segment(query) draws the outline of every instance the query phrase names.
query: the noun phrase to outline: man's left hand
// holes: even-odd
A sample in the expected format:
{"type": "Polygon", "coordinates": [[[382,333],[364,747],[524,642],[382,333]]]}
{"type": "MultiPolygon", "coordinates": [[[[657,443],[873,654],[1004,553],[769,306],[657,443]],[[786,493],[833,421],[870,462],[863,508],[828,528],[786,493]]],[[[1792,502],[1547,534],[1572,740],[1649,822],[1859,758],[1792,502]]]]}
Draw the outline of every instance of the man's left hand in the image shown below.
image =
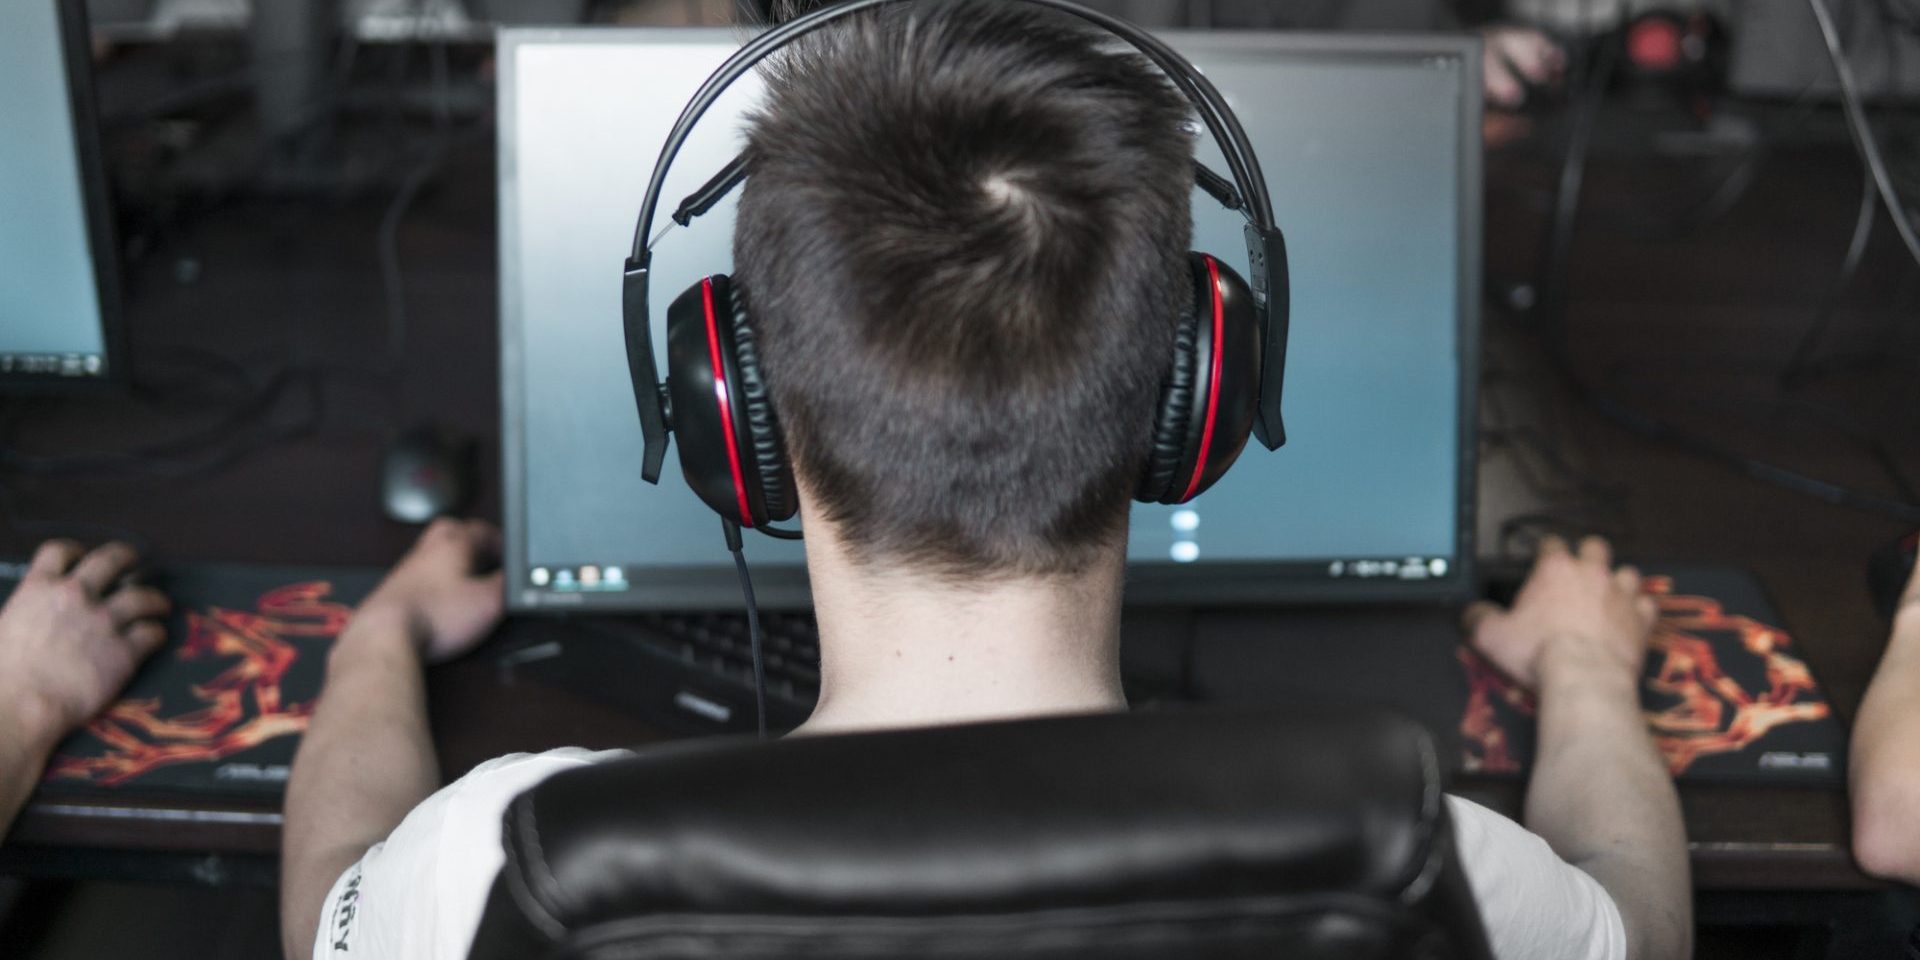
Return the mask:
{"type": "Polygon", "coordinates": [[[112,542],[89,552],[70,540],[54,540],[41,545],[23,578],[0,612],[0,707],[17,710],[22,735],[49,742],[92,719],[119,693],[137,666],[165,641],[162,619],[172,608],[166,596],[154,588],[121,583],[138,558],[134,548],[124,543],[112,542]]]}

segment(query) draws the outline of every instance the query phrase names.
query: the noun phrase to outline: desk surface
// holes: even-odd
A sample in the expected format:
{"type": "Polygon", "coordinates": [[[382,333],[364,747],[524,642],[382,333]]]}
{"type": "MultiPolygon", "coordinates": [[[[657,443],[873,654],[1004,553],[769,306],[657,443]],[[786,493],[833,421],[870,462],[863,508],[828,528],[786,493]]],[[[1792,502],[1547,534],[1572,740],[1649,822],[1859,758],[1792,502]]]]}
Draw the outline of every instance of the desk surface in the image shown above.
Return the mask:
{"type": "MultiPolygon", "coordinates": [[[[1151,673],[1155,656],[1177,656],[1171,648],[1153,649],[1164,633],[1191,627],[1196,637],[1189,682],[1204,699],[1221,702],[1388,706],[1418,716],[1445,736],[1458,716],[1432,715],[1436,701],[1418,686],[1432,663],[1444,670],[1451,663],[1443,611],[1410,611],[1372,619],[1363,628],[1327,629],[1341,618],[1331,613],[1263,620],[1278,627],[1263,644],[1250,640],[1246,613],[1179,624],[1177,615],[1139,618],[1130,631],[1135,669],[1151,673]],[[1285,648],[1295,642],[1342,644],[1353,651],[1348,675],[1301,677],[1268,665],[1291,660],[1285,648]],[[1381,683],[1361,679],[1384,676],[1374,668],[1393,655],[1415,668],[1386,672],[1381,683]],[[1405,656],[1410,645],[1426,652],[1425,656],[1405,656]]],[[[636,712],[500,664],[497,653],[571,633],[557,624],[516,621],[496,644],[430,673],[431,716],[444,774],[450,779],[496,755],[571,745],[599,748],[643,745],[668,738],[636,712]]],[[[1873,886],[1851,864],[1846,844],[1844,797],[1832,789],[1687,784],[1681,789],[1697,885],[1702,890],[1805,888],[1848,889],[1873,886]]],[[[265,801],[127,802],[66,798],[30,803],[8,844],[42,854],[73,848],[182,854],[272,855],[277,851],[281,819],[276,803],[265,801]]],[[[1513,777],[1458,777],[1455,792],[1517,818],[1523,799],[1523,784],[1513,777]]],[[[557,675],[550,663],[540,675],[557,675]]]]}
{"type": "MultiPolygon", "coordinates": [[[[19,526],[0,523],[0,554],[23,554],[63,518],[85,522],[90,540],[106,529],[131,529],[167,559],[382,565],[400,554],[414,533],[379,517],[376,494],[382,438],[418,420],[434,420],[480,438],[482,463],[498,459],[494,168],[487,144],[460,149],[405,224],[410,315],[405,379],[392,391],[342,381],[317,429],[256,451],[217,471],[184,475],[3,476],[19,526]]],[[[1827,291],[1849,233],[1858,189],[1858,161],[1838,129],[1812,145],[1783,144],[1760,161],[1751,197],[1725,217],[1693,232],[1649,240],[1643,225],[1604,215],[1652,211],[1645,164],[1599,151],[1589,169],[1586,220],[1574,246],[1567,341],[1589,368],[1659,374],[1633,383],[1636,402],[1736,446],[1831,481],[1885,490],[1882,468],[1868,452],[1798,406],[1754,405],[1751,370],[1774,368],[1827,291]]],[[[1624,552],[1756,570],[1842,715],[1850,719],[1883,645],[1886,627],[1871,610],[1864,581],[1865,557],[1904,531],[1899,523],[1796,495],[1673,447],[1627,434],[1576,402],[1550,371],[1533,330],[1489,311],[1485,325],[1488,439],[1480,476],[1481,552],[1502,554],[1504,520],[1543,511],[1610,532],[1624,552]],[[1554,461],[1576,464],[1578,477],[1537,475],[1554,461]],[[1551,450],[1515,438],[1549,438],[1551,450]]],[[[379,354],[381,286],[369,246],[388,198],[341,203],[236,202],[176,227],[161,249],[133,268],[128,328],[152,380],[193,379],[186,370],[160,370],[185,347],[227,356],[358,359],[379,354]],[[197,261],[191,283],[175,279],[175,252],[197,261]]],[[[1845,805],[1838,793],[1743,787],[1689,787],[1682,793],[1702,887],[1852,886],[1863,882],[1848,864],[1845,805]]],[[[434,671],[431,687],[444,764],[450,776],[502,750],[643,743],[659,734],[625,713],[531,681],[508,687],[489,662],[479,659],[434,671]]],[[[18,845],[81,843],[139,849],[273,851],[278,814],[262,807],[188,811],[158,822],[123,812],[31,807],[11,840],[18,845]]],[[[35,453],[111,449],[192,432],[219,409],[114,398],[14,404],[9,444],[35,453]]],[[[1534,276],[1543,244],[1542,185],[1553,183],[1551,135],[1488,155],[1486,262],[1492,292],[1504,277],[1534,276]]],[[[1827,351],[1920,355],[1920,329],[1907,310],[1912,266],[1882,230],[1828,335],[1827,351]]],[[[1891,445],[1891,458],[1913,473],[1920,462],[1920,380],[1896,366],[1817,382],[1794,400],[1844,409],[1891,445]]],[[[1516,783],[1463,781],[1462,792],[1509,812],[1519,809],[1516,783]]],[[[488,481],[474,510],[498,518],[499,490],[488,481]]]]}

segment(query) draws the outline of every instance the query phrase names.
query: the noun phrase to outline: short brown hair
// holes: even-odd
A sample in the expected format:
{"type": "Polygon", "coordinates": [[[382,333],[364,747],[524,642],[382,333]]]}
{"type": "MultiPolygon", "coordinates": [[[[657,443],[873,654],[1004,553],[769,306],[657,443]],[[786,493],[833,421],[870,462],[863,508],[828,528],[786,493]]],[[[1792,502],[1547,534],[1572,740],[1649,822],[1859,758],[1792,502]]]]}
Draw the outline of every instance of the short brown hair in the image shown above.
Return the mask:
{"type": "Polygon", "coordinates": [[[1184,261],[1191,234],[1192,145],[1187,103],[1144,57],[1112,50],[1105,35],[1025,3],[932,0],[857,15],[802,39],[768,67],[768,97],[748,123],[749,178],[740,202],[734,243],[736,270],[754,321],[765,373],[797,467],[852,546],[868,559],[904,562],[960,577],[1073,571],[1125,531],[1126,507],[1142,469],[1177,318],[1193,296],[1184,261]]]}

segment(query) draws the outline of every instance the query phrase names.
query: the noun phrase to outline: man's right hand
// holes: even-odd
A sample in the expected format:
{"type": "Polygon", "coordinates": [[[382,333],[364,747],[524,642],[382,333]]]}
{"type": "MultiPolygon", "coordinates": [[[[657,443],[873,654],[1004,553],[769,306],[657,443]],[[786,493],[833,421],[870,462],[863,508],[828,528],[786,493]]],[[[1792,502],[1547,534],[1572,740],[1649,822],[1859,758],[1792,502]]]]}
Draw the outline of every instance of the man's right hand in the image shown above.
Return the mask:
{"type": "Polygon", "coordinates": [[[1640,572],[1629,566],[1613,570],[1610,546],[1601,538],[1589,537],[1580,544],[1577,555],[1558,537],[1549,537],[1542,543],[1533,569],[1510,610],[1488,602],[1475,603],[1465,612],[1465,625],[1471,645],[1515,681],[1532,690],[1539,690],[1541,667],[1549,651],[1570,653],[1605,670],[1616,668],[1636,685],[1658,608],[1653,598],[1642,592],[1640,572]]]}
{"type": "Polygon", "coordinates": [[[500,548],[500,531],[487,521],[442,518],[430,524],[409,552],[356,611],[355,620],[363,623],[386,619],[405,631],[422,659],[437,663],[464,654],[488,635],[499,622],[504,605],[503,573],[495,568],[500,548]]]}

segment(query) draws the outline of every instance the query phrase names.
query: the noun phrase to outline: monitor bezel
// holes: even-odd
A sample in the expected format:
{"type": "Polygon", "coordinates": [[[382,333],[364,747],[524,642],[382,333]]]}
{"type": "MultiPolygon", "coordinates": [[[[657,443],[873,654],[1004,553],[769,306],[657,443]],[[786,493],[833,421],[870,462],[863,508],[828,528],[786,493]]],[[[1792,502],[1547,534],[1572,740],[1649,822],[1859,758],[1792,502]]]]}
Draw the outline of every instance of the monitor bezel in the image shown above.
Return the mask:
{"type": "Polygon", "coordinates": [[[101,139],[97,103],[93,86],[91,35],[85,0],[56,0],[60,42],[91,261],[102,332],[101,373],[88,376],[49,374],[0,373],[0,394],[62,395],[119,393],[129,385],[127,340],[118,270],[117,237],[101,139]]]}
{"type": "MultiPolygon", "coordinates": [[[[1399,60],[1450,56],[1460,60],[1458,189],[1457,424],[1458,462],[1455,549],[1447,575],[1424,580],[1276,577],[1277,571],[1315,561],[1129,565],[1125,602],[1130,607],[1242,607],[1368,603],[1442,604],[1464,602],[1477,590],[1478,387],[1479,383],[1482,237],[1481,42],[1477,34],[1347,34],[1168,30],[1154,32],[1184,51],[1350,57],[1372,54],[1399,60]]],[[[517,193],[515,156],[517,53],[521,47],[540,44],[742,43],[747,36],[738,30],[707,28],[509,28],[497,32],[499,196],[501,435],[507,608],[514,613],[625,613],[664,610],[728,609],[738,605],[741,593],[731,565],[647,570],[648,586],[620,591],[564,591],[526,587],[533,566],[522,547],[527,541],[524,417],[525,380],[519,347],[524,320],[520,314],[518,266],[512,253],[520,229],[512,199],[517,193]]],[[[806,609],[811,603],[803,567],[780,566],[753,570],[758,604],[767,609],[806,609]]],[[[644,484],[635,476],[635,495],[644,495],[644,484]]]]}

